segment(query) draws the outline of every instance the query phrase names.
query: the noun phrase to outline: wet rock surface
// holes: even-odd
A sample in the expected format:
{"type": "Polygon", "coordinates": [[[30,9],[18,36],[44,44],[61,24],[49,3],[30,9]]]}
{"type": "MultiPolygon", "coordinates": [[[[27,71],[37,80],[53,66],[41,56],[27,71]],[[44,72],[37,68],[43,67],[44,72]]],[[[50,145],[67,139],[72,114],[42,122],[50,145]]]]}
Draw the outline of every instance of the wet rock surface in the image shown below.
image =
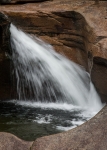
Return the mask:
{"type": "Polygon", "coordinates": [[[10,60],[8,56],[8,55],[10,52],[10,45],[9,41],[10,35],[9,30],[10,22],[8,18],[2,13],[0,13],[0,99],[4,100],[9,98],[10,97],[11,89],[11,84],[10,69],[10,60]]]}

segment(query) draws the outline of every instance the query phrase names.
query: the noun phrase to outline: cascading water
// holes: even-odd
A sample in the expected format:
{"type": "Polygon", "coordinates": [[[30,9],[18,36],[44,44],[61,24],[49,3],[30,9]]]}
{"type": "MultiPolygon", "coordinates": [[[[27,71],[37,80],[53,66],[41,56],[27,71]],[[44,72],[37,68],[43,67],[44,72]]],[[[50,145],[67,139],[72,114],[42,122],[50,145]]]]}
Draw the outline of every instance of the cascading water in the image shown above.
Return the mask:
{"type": "Polygon", "coordinates": [[[16,100],[9,101],[5,102],[0,102],[0,130],[13,133],[21,138],[25,140],[35,140],[35,138],[42,136],[60,132],[62,130],[67,130],[77,126],[83,123],[97,113],[103,106],[99,97],[91,81],[90,76],[84,69],[84,68],[72,62],[63,56],[56,53],[50,45],[45,43],[39,39],[26,34],[20,30],[18,30],[12,23],[10,29],[11,35],[12,59],[14,67],[14,72],[15,78],[17,82],[17,93],[18,95],[16,100]]]}
{"type": "Polygon", "coordinates": [[[11,25],[10,31],[11,35],[12,59],[14,64],[15,74],[17,78],[17,87],[18,99],[21,100],[32,100],[40,102],[55,102],[60,103],[64,102],[79,106],[93,108],[94,110],[97,109],[99,110],[101,107],[101,102],[99,97],[95,90],[95,89],[90,79],[90,77],[88,73],[81,67],[59,54],[54,51],[52,47],[48,44],[47,44],[35,37],[34,38],[17,29],[14,25],[11,25]]]}

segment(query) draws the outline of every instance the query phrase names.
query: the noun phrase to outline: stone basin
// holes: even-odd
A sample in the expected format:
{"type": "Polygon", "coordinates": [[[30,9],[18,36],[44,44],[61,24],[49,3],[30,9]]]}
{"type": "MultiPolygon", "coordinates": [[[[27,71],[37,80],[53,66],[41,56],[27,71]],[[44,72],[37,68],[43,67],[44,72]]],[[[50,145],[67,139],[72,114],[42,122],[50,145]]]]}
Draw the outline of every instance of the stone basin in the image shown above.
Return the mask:
{"type": "MultiPolygon", "coordinates": [[[[5,5],[0,6],[0,11],[2,12],[0,24],[0,64],[1,68],[0,75],[0,82],[2,83],[0,86],[0,99],[4,100],[14,98],[15,94],[13,90],[12,82],[10,78],[10,73],[9,66],[10,60],[7,55],[7,53],[11,54],[11,48],[9,48],[9,35],[8,31],[10,23],[11,22],[19,27],[28,33],[35,34],[40,38],[49,43],[53,45],[56,51],[63,54],[70,59],[75,62],[85,67],[86,71],[90,72],[91,78],[97,90],[100,95],[103,102],[107,102],[107,1],[101,1],[99,5],[94,5],[94,1],[72,0],[55,0],[42,3],[34,3],[19,5],[5,5]],[[4,16],[3,14],[7,15],[8,17],[4,16]],[[6,76],[3,75],[6,74],[6,76]]],[[[107,106],[105,106],[96,116],[82,125],[74,129],[62,133],[44,137],[37,139],[32,143],[27,142],[23,141],[8,133],[0,133],[0,150],[6,150],[10,148],[12,150],[22,150],[26,149],[37,150],[90,150],[107,150],[107,141],[106,143],[107,135],[106,119],[107,117],[107,106]]]]}

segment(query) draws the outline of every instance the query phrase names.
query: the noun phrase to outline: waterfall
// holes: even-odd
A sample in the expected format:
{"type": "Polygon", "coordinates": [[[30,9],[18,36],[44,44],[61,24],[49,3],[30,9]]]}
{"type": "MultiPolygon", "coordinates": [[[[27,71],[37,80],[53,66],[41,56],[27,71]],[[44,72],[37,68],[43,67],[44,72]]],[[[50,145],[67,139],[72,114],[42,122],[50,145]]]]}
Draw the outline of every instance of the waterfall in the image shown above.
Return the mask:
{"type": "Polygon", "coordinates": [[[29,100],[46,103],[58,103],[65,103],[83,107],[91,108],[92,109],[99,110],[102,108],[102,104],[100,99],[91,81],[89,73],[85,71],[85,69],[81,66],[80,66],[69,60],[65,57],[59,54],[54,51],[53,47],[46,43],[36,37],[27,34],[18,29],[13,25],[11,24],[10,30],[11,34],[10,40],[11,40],[12,55],[12,59],[14,67],[14,73],[16,77],[17,81],[17,90],[18,98],[16,99],[23,100],[29,100]]]}

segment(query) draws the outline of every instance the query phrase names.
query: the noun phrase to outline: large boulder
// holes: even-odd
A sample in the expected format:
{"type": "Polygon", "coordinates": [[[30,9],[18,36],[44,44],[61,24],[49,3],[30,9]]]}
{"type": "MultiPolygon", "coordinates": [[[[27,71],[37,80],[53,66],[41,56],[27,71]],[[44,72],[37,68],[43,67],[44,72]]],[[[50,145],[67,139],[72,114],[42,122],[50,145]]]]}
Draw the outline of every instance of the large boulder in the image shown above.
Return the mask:
{"type": "Polygon", "coordinates": [[[34,141],[35,142],[30,142],[24,141],[9,133],[6,133],[0,132],[0,150],[106,150],[107,148],[107,128],[106,124],[107,120],[107,106],[105,106],[97,115],[85,123],[76,128],[73,129],[66,132],[62,132],[62,133],[52,135],[39,138],[34,141]]]}
{"type": "Polygon", "coordinates": [[[38,138],[33,144],[31,148],[31,150],[106,150],[107,148],[107,125],[106,127],[107,119],[107,106],[105,106],[96,116],[82,125],[81,125],[78,127],[73,129],[66,132],[61,133],[49,136],[41,137],[43,138],[38,138]]]}
{"type": "Polygon", "coordinates": [[[9,133],[0,132],[0,150],[30,150],[31,145],[32,147],[32,142],[30,142],[24,141],[9,133]]]}

